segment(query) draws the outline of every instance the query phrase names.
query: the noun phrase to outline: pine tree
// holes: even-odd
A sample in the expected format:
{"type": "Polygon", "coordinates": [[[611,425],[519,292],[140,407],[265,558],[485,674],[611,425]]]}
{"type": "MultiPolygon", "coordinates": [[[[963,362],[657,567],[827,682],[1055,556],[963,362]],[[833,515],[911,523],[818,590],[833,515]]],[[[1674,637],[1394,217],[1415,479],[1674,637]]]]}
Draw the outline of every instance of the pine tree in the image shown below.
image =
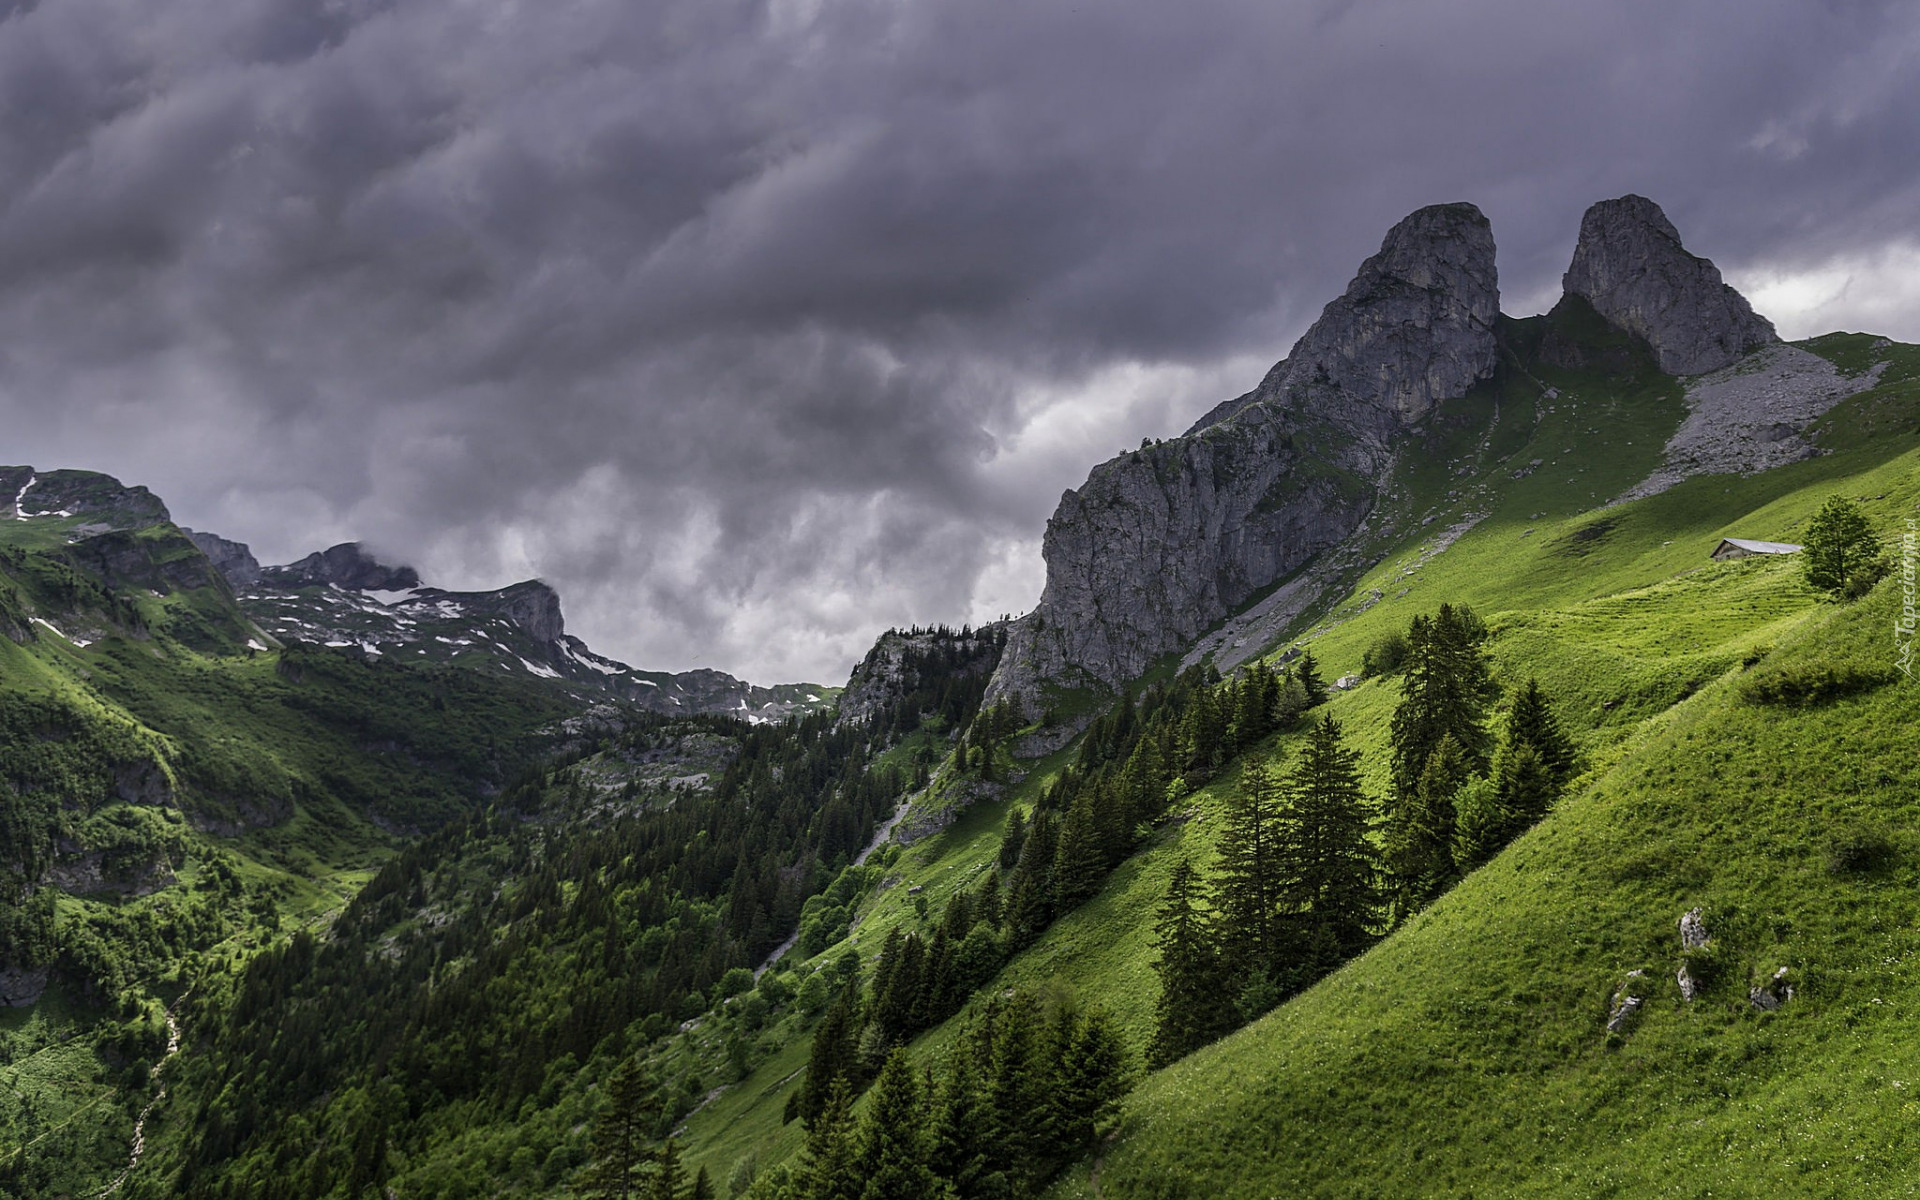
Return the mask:
{"type": "Polygon", "coordinates": [[[1071,807],[1063,824],[1052,872],[1054,909],[1056,913],[1071,912],[1097,893],[1106,874],[1107,854],[1093,808],[1093,787],[1083,788],[1071,807]]]}
{"type": "Polygon", "coordinates": [[[1027,826],[1024,808],[1014,807],[1008,817],[1001,843],[999,854],[999,864],[1002,870],[1010,870],[1017,864],[1027,837],[1027,826]]]}
{"type": "Polygon", "coordinates": [[[1078,1016],[1064,1054],[1057,1060],[1060,1119],[1057,1135],[1062,1156],[1073,1157],[1091,1150],[1113,1119],[1128,1086],[1128,1060],[1124,1042],[1106,1011],[1094,1006],[1078,1016]]]}
{"type": "Polygon", "coordinates": [[[1316,707],[1326,702],[1328,698],[1327,687],[1319,672],[1317,661],[1310,649],[1304,651],[1295,668],[1294,675],[1301,685],[1307,699],[1308,708],[1316,707]]]}
{"type": "Polygon", "coordinates": [[[1473,781],[1460,791],[1456,801],[1457,831],[1452,850],[1456,866],[1461,873],[1470,872],[1491,859],[1505,844],[1509,822],[1500,805],[1497,786],[1493,779],[1484,777],[1473,781]]]}
{"type": "Polygon", "coordinates": [[[1151,1066],[1165,1066],[1211,1040],[1227,1025],[1221,983],[1222,971],[1215,948],[1215,932],[1203,908],[1205,888],[1191,862],[1182,858],[1173,868],[1166,898],[1158,912],[1155,927],[1158,960],[1153,964],[1161,986],[1155,1010],[1155,1031],[1148,1053],[1151,1066]]]}
{"type": "Polygon", "coordinates": [[[1222,958],[1244,978],[1275,975],[1290,951],[1279,904],[1278,822],[1282,800],[1280,780],[1269,764],[1253,763],[1245,767],[1240,794],[1229,802],[1219,848],[1219,867],[1214,890],[1219,912],[1217,928],[1222,958]]]}
{"type": "Polygon", "coordinates": [[[623,1200],[637,1194],[641,1168],[649,1157],[645,1149],[662,1108],[656,1085],[636,1059],[624,1059],[606,1080],[602,1107],[591,1132],[592,1161],[582,1180],[590,1193],[605,1197],[617,1197],[623,1200]]]}
{"type": "Polygon", "coordinates": [[[835,1083],[850,1077],[856,1068],[858,1031],[855,1020],[853,989],[846,989],[832,1003],[816,1028],[804,1082],[795,1095],[799,1097],[798,1113],[806,1127],[811,1128],[828,1101],[835,1083]]]}
{"type": "Polygon", "coordinates": [[[1459,826],[1454,798],[1469,780],[1468,767],[1457,743],[1450,733],[1444,734],[1427,761],[1411,804],[1402,810],[1389,832],[1386,851],[1392,876],[1394,909],[1400,916],[1410,915],[1444,893],[1459,877],[1452,850],[1459,826]]]}
{"type": "Polygon", "coordinates": [[[1809,585],[1837,597],[1842,595],[1871,569],[1881,552],[1879,539],[1856,504],[1835,494],[1827,500],[1809,523],[1802,555],[1803,573],[1809,585]]]}
{"type": "Polygon", "coordinates": [[[991,1182],[985,1149],[990,1134],[988,1116],[970,1044],[963,1039],[948,1052],[945,1075],[934,1102],[928,1142],[928,1163],[935,1174],[952,1190],[956,1200],[984,1200],[998,1191],[991,1182]]]}
{"type": "Polygon", "coordinates": [[[1552,773],[1535,746],[1527,741],[1505,745],[1495,759],[1492,774],[1503,810],[1510,815],[1513,828],[1508,840],[1529,828],[1547,814],[1558,794],[1552,773]]]}
{"type": "Polygon", "coordinates": [[[717,1193],[709,1175],[708,1168],[703,1164],[699,1169],[691,1187],[687,1194],[686,1200],[717,1200],[717,1193]]]}
{"type": "Polygon", "coordinates": [[[934,1200],[944,1190],[929,1166],[923,1136],[926,1120],[919,1084],[907,1051],[899,1048],[888,1057],[874,1086],[872,1102],[862,1126],[856,1163],[859,1176],[864,1182],[860,1200],[934,1200]]]}
{"type": "Polygon", "coordinates": [[[1561,729],[1549,703],[1536,678],[1530,678],[1517,690],[1505,727],[1505,742],[1509,745],[1529,744],[1534,748],[1557,790],[1563,790],[1573,777],[1576,764],[1576,751],[1571,741],[1561,729]]]}
{"type": "Polygon", "coordinates": [[[856,1163],[857,1146],[851,1108],[851,1090],[845,1077],[839,1077],[834,1080],[820,1111],[810,1128],[798,1174],[799,1194],[806,1200],[860,1200],[863,1185],[856,1163]]]}
{"type": "Polygon", "coordinates": [[[1313,964],[1328,969],[1363,950],[1371,941],[1381,916],[1380,870],[1371,836],[1373,815],[1360,783],[1357,752],[1345,749],[1338,724],[1329,715],[1314,725],[1288,789],[1279,854],[1280,903],[1285,911],[1302,917],[1320,954],[1330,952],[1339,958],[1313,964]]]}
{"type": "Polygon", "coordinates": [[[669,1138],[654,1156],[653,1176],[648,1189],[649,1200],[684,1200],[682,1193],[685,1186],[685,1172],[680,1160],[679,1146],[675,1139],[669,1138]]]}

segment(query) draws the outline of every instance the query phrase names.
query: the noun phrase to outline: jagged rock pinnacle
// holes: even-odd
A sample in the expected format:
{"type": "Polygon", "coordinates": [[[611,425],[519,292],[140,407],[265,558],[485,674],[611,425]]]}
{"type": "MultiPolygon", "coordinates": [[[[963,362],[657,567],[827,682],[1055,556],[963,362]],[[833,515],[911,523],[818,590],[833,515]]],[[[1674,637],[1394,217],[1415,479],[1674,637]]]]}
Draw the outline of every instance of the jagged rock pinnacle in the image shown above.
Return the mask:
{"type": "Polygon", "coordinates": [[[1584,298],[1608,323],[1642,338],[1652,347],[1661,370],[1674,375],[1700,374],[1729,365],[1755,349],[1779,340],[1770,322],[1754,313],[1745,298],[1724,282],[1714,263],[1685,251],[1677,231],[1657,204],[1644,197],[1631,194],[1591,205],[1583,217],[1578,244],[1563,283],[1566,293],[1584,298]]]}
{"type": "Polygon", "coordinates": [[[1356,401],[1395,419],[1382,432],[1421,420],[1440,402],[1463,395],[1476,381],[1491,374],[1497,358],[1495,331],[1499,296],[1494,244],[1488,219],[1471,203],[1450,203],[1421,208],[1394,225],[1377,253],[1364,262],[1343,295],[1331,302],[1289,355],[1281,391],[1337,389],[1349,406],[1356,401]]]}

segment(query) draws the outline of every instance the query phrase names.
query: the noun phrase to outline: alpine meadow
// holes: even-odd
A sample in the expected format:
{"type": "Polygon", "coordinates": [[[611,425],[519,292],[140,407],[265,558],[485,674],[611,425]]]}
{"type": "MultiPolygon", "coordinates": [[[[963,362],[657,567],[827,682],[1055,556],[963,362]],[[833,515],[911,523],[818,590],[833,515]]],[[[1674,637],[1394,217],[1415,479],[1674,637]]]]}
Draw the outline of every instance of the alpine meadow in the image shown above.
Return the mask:
{"type": "Polygon", "coordinates": [[[1261,16],[1234,4],[1103,14],[1044,1],[983,20],[939,0],[612,5],[162,4],[142,14],[84,0],[0,3],[0,407],[18,465],[0,466],[0,1200],[1333,1200],[1920,1196],[1920,686],[1913,677],[1920,498],[1920,348],[1913,20],[1866,6],[1755,5],[1698,37],[1700,13],[1317,5],[1261,16]]]}

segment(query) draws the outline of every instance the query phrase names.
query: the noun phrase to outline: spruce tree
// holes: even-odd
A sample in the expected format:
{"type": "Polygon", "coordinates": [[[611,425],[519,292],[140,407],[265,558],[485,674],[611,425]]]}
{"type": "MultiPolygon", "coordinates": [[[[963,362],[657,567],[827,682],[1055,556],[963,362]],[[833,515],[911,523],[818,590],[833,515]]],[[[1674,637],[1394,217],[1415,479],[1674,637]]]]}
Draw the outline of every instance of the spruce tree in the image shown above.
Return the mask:
{"type": "Polygon", "coordinates": [[[1310,649],[1304,651],[1295,668],[1294,674],[1306,696],[1308,707],[1316,707],[1326,702],[1328,698],[1327,686],[1321,676],[1316,659],[1310,649]]]}
{"type": "Polygon", "coordinates": [[[1052,873],[1054,910],[1057,914],[1072,911],[1098,892],[1107,869],[1107,851],[1096,820],[1093,803],[1093,787],[1082,788],[1063,822],[1052,873]]]}
{"type": "Polygon", "coordinates": [[[1456,796],[1470,779],[1466,761],[1451,733],[1446,733],[1430,755],[1412,800],[1389,830],[1386,854],[1392,877],[1393,902],[1398,916],[1403,917],[1420,909],[1451,887],[1459,876],[1452,849],[1459,827],[1455,807],[1456,796]]]}
{"type": "Polygon", "coordinates": [[[703,1164],[697,1172],[692,1185],[687,1193],[686,1200],[717,1200],[717,1193],[709,1175],[708,1168],[703,1164]]]}
{"type": "Polygon", "coordinates": [[[623,1200],[638,1194],[642,1167],[649,1159],[646,1149],[661,1110],[661,1102],[655,1082],[649,1077],[637,1059],[624,1059],[606,1080],[601,1109],[591,1132],[592,1160],[582,1180],[590,1194],[623,1200]]]}
{"type": "Polygon", "coordinates": [[[1064,1054],[1057,1060],[1060,1121],[1056,1132],[1059,1152],[1065,1157],[1074,1157],[1092,1150],[1113,1119],[1128,1086],[1128,1058],[1124,1041],[1106,1012],[1095,1005],[1078,1015],[1064,1054]]]}
{"type": "Polygon", "coordinates": [[[654,1156],[652,1179],[648,1187],[648,1200],[684,1200],[682,1193],[686,1182],[677,1141],[670,1137],[654,1156]]]}
{"type": "Polygon", "coordinates": [[[1549,703],[1536,678],[1530,678],[1517,691],[1505,725],[1505,740],[1508,745],[1528,744],[1534,748],[1557,790],[1563,790],[1573,777],[1576,764],[1576,752],[1571,741],[1561,729],[1549,703]]]}
{"type": "Polygon", "coordinates": [[[984,1200],[1001,1190],[993,1185],[985,1151],[991,1129],[972,1048],[964,1038],[949,1050],[943,1079],[934,1099],[928,1141],[928,1165],[959,1200],[984,1200]]]}
{"type": "Polygon", "coordinates": [[[1017,864],[1027,836],[1027,824],[1024,809],[1015,806],[1008,817],[999,850],[999,864],[1002,870],[1010,870],[1017,864]]]}
{"type": "Polygon", "coordinates": [[[855,1020],[853,989],[845,989],[831,1004],[815,1030],[805,1080],[795,1095],[799,1096],[798,1114],[809,1130],[825,1107],[836,1081],[849,1079],[856,1071],[858,1030],[855,1020]]]}
{"type": "Polygon", "coordinates": [[[1219,914],[1217,931],[1223,958],[1244,980],[1256,976],[1272,976],[1280,969],[1289,949],[1279,902],[1278,822],[1282,803],[1280,779],[1268,763],[1251,763],[1245,768],[1240,794],[1229,802],[1219,848],[1219,867],[1214,888],[1219,914]]]}
{"type": "Polygon", "coordinates": [[[1166,898],[1157,913],[1155,928],[1158,957],[1153,966],[1161,987],[1155,1010],[1155,1029],[1148,1053],[1151,1066],[1160,1067],[1179,1059],[1217,1036],[1227,1024],[1221,979],[1223,973],[1215,947],[1215,932],[1204,908],[1205,887],[1189,860],[1183,859],[1174,865],[1166,898]]]}
{"type": "MultiPolygon", "coordinates": [[[[1358,753],[1345,748],[1339,726],[1330,715],[1315,723],[1288,788],[1279,847],[1279,898],[1283,909],[1304,919],[1314,944],[1337,955],[1340,962],[1360,952],[1371,942],[1382,915],[1381,872],[1370,834],[1374,823],[1372,808],[1362,790],[1358,768],[1358,753]]],[[[1329,969],[1338,962],[1314,964],[1329,969]]]]}
{"type": "Polygon", "coordinates": [[[1492,777],[1495,781],[1502,809],[1510,816],[1512,827],[1508,840],[1519,835],[1546,815],[1559,793],[1551,771],[1534,745],[1524,741],[1503,746],[1494,763],[1492,777]]]}
{"type": "Polygon", "coordinates": [[[1457,869],[1464,874],[1489,861],[1505,844],[1509,822],[1500,805],[1497,785],[1492,778],[1475,779],[1462,789],[1456,800],[1457,833],[1453,845],[1453,855],[1457,869]]]}
{"type": "Polygon", "coordinates": [[[851,1110],[851,1089],[845,1077],[838,1077],[833,1082],[819,1113],[810,1127],[798,1174],[799,1195],[806,1200],[860,1200],[863,1186],[856,1161],[858,1147],[851,1110]]]}
{"type": "Polygon", "coordinates": [[[887,1059],[874,1086],[872,1102],[862,1124],[856,1165],[859,1177],[864,1181],[860,1200],[936,1200],[945,1190],[930,1168],[923,1136],[926,1122],[919,1083],[905,1048],[894,1051],[887,1059]]]}

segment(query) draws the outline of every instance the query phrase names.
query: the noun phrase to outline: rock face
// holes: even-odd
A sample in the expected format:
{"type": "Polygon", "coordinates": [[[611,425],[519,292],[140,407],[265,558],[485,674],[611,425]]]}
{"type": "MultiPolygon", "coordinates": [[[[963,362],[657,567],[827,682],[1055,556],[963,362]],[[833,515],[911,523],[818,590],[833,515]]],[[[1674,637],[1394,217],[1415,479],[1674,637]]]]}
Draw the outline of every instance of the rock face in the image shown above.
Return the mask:
{"type": "Polygon", "coordinates": [[[1636,194],[1594,204],[1585,214],[1573,260],[1562,281],[1566,292],[1583,298],[1612,325],[1642,338],[1652,347],[1661,370],[1672,375],[1692,375],[1717,370],[1778,339],[1770,322],[1754,313],[1744,297],[1724,283],[1714,263],[1686,252],[1674,227],[1656,203],[1636,194]]]}
{"type": "Polygon", "coordinates": [[[914,690],[927,675],[981,675],[992,671],[998,662],[1002,641],[999,625],[973,630],[932,629],[907,631],[891,630],[884,632],[853,672],[838,701],[837,725],[865,724],[914,690]]]}
{"type": "Polygon", "coordinates": [[[1427,416],[1439,402],[1458,397],[1494,370],[1497,354],[1495,325],[1500,309],[1494,244],[1488,219],[1472,204],[1456,203],[1421,208],[1392,228],[1377,254],[1365,261],[1344,295],[1330,303],[1288,356],[1281,392],[1307,396],[1321,415],[1362,433],[1389,434],[1427,416]]]}
{"type": "Polygon", "coordinates": [[[391,567],[380,563],[365,551],[359,543],[348,542],[311,554],[295,563],[265,568],[261,577],[278,586],[334,585],[353,590],[403,590],[420,587],[420,578],[411,566],[391,567]]]}
{"type": "Polygon", "coordinates": [[[1348,537],[1368,514],[1404,431],[1493,372],[1496,360],[1497,275],[1489,223],[1471,204],[1424,208],[1398,223],[1340,296],[1253,392],[1217,407],[1181,438],[1131,452],[1096,468],[1081,489],[1064,493],[1042,543],[1048,578],[1037,609],[1014,624],[987,700],[1015,698],[1037,713],[1050,689],[1119,687],[1169,651],[1181,649],[1248,599],[1348,537]]]}
{"type": "Polygon", "coordinates": [[[212,534],[181,527],[181,531],[202,551],[226,580],[234,591],[238,592],[257,584],[261,575],[261,567],[247,545],[212,534]]]}

